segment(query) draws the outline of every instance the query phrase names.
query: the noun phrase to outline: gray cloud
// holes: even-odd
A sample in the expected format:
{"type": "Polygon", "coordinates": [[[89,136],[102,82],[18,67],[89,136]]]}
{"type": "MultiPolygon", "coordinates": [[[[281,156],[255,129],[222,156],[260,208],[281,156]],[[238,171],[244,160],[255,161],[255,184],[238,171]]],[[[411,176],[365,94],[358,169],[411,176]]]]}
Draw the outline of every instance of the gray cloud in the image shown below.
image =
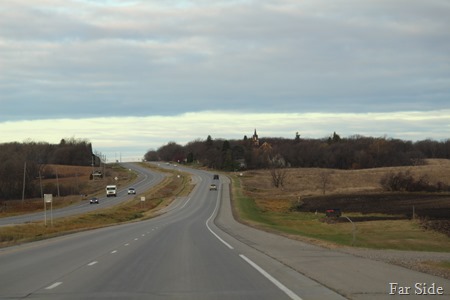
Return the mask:
{"type": "Polygon", "coordinates": [[[0,121],[57,117],[66,117],[174,115],[186,112],[227,109],[257,112],[369,112],[445,109],[449,107],[450,83],[450,19],[450,5],[445,0],[421,1],[417,0],[379,1],[288,1],[71,1],[41,0],[37,1],[15,0],[6,2],[0,14],[0,102],[2,106],[0,121]]]}

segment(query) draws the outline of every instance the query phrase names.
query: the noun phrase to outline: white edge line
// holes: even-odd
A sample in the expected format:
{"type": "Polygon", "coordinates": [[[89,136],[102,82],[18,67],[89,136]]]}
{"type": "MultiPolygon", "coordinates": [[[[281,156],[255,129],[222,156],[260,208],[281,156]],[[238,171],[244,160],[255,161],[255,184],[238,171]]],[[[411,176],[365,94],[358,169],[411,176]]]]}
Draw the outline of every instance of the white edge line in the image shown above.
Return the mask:
{"type": "Polygon", "coordinates": [[[62,282],[55,282],[55,283],[45,288],[47,290],[53,289],[54,288],[62,284],[62,282]]]}
{"type": "Polygon", "coordinates": [[[209,223],[213,216],[215,215],[218,208],[219,202],[220,204],[219,197],[220,193],[218,193],[217,201],[216,202],[216,206],[213,212],[209,218],[208,218],[206,222],[206,226],[211,233],[220,241],[230,249],[234,249],[234,248],[220,237],[210,228],[208,223],[209,223]]]}
{"type": "Polygon", "coordinates": [[[190,196],[188,199],[180,209],[183,209],[188,203],[191,199],[190,196]]]}
{"type": "Polygon", "coordinates": [[[254,268],[258,271],[275,285],[288,296],[292,299],[295,300],[302,300],[302,298],[301,298],[285,286],[259,266],[244,255],[240,254],[239,256],[252,266],[254,268]]]}
{"type": "Polygon", "coordinates": [[[98,263],[97,261],[92,261],[92,262],[88,264],[88,266],[92,266],[98,263]]]}

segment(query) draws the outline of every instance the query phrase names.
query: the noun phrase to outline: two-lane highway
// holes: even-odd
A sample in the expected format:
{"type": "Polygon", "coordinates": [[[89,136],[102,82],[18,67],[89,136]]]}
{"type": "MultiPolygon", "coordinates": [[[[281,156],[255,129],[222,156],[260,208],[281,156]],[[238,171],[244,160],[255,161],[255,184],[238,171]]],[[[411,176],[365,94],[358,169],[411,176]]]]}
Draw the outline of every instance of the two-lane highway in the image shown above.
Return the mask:
{"type": "MultiPolygon", "coordinates": [[[[128,199],[133,196],[127,194],[127,187],[121,187],[118,192],[117,197],[100,197],[98,206],[89,204],[89,201],[85,201],[63,208],[53,210],[52,214],[54,219],[74,215],[86,213],[93,210],[114,206],[128,199]]],[[[133,185],[136,189],[136,193],[138,194],[147,190],[161,182],[164,177],[162,173],[152,171],[152,170],[133,163],[122,163],[122,166],[137,173],[137,178],[133,185]]],[[[44,211],[36,213],[21,215],[12,217],[0,218],[0,226],[26,223],[45,220],[44,211]]]]}
{"type": "MultiPolygon", "coordinates": [[[[29,298],[36,299],[237,299],[342,299],[340,296],[323,287],[316,293],[314,298],[303,298],[295,291],[297,283],[308,282],[305,278],[285,266],[272,261],[269,257],[264,258],[265,262],[276,275],[269,272],[253,261],[261,258],[244,249],[239,241],[223,240],[223,233],[214,226],[213,221],[217,213],[222,192],[220,180],[213,181],[219,186],[218,191],[209,191],[209,185],[213,180],[211,176],[205,172],[199,172],[196,176],[197,186],[188,197],[177,199],[164,215],[146,221],[100,229],[0,250],[0,299],[29,298]]],[[[311,282],[311,286],[317,287],[317,283],[311,282]]]]}

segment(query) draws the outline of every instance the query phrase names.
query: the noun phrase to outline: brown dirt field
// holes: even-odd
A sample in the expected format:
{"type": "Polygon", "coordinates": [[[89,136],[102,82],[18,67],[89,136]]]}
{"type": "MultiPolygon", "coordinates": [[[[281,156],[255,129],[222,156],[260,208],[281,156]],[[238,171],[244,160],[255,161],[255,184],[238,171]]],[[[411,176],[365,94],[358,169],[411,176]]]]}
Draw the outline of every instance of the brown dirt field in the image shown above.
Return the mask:
{"type": "MultiPolygon", "coordinates": [[[[411,218],[414,212],[416,217],[431,219],[438,219],[445,220],[450,219],[450,194],[423,194],[401,193],[374,193],[376,194],[353,195],[333,195],[321,197],[311,197],[302,200],[303,204],[299,210],[313,212],[318,211],[323,212],[327,209],[334,208],[339,208],[343,213],[348,212],[355,212],[363,214],[380,214],[392,216],[387,218],[393,219],[394,215],[398,219],[411,218]]],[[[352,219],[361,221],[369,219],[373,219],[378,217],[368,217],[362,216],[358,218],[352,217],[352,219]]]]}
{"type": "MultiPolygon", "coordinates": [[[[248,171],[241,177],[245,193],[256,201],[257,205],[264,211],[289,211],[295,205],[300,203],[300,211],[314,211],[323,212],[330,208],[339,208],[344,212],[358,212],[364,214],[385,214],[390,218],[411,218],[414,206],[415,215],[424,220],[424,227],[432,229],[439,228],[450,236],[450,194],[432,193],[388,193],[383,191],[379,182],[384,175],[391,172],[410,171],[415,178],[426,175],[431,183],[442,182],[450,186],[450,160],[440,159],[427,160],[425,165],[408,167],[396,167],[358,170],[339,170],[308,168],[286,169],[286,177],[283,188],[274,188],[269,170],[248,171]],[[323,189],[324,178],[328,178],[328,182],[323,189]]],[[[368,217],[361,217],[360,221],[368,220],[368,217]]]]}

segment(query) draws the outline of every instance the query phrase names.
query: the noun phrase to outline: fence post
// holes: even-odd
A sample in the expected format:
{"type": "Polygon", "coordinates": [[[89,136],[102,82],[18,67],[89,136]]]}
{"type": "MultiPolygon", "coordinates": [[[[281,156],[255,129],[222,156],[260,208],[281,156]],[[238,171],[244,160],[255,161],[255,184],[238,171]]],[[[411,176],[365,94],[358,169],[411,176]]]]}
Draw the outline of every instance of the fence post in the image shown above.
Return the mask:
{"type": "Polygon", "coordinates": [[[356,238],[356,227],[354,223],[353,223],[349,217],[343,215],[343,217],[345,217],[352,225],[352,229],[353,227],[352,232],[353,237],[352,242],[352,246],[354,246],[356,238]]]}

